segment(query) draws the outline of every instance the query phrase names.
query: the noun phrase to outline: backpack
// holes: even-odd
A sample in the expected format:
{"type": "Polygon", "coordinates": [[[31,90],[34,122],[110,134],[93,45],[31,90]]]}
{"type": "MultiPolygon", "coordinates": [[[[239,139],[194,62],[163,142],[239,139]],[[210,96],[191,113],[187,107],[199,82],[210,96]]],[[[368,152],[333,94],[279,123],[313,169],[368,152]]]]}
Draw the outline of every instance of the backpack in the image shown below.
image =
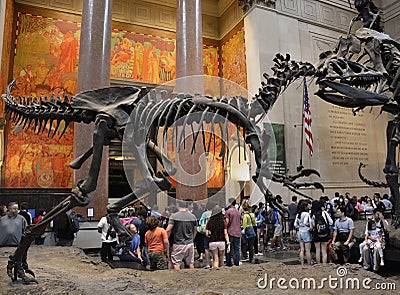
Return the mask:
{"type": "Polygon", "coordinates": [[[70,228],[73,233],[77,233],[80,229],[80,226],[78,217],[75,211],[74,210],[70,210],[66,212],[69,225],[70,228]]]}
{"type": "Polygon", "coordinates": [[[320,239],[324,239],[329,238],[330,234],[329,224],[326,221],[322,214],[316,214],[315,217],[315,222],[313,232],[315,238],[320,239]]]}
{"type": "Polygon", "coordinates": [[[267,214],[266,219],[267,223],[275,225],[274,224],[276,223],[276,219],[274,210],[273,209],[269,209],[267,212],[267,214]]]}
{"type": "Polygon", "coordinates": [[[206,232],[206,225],[208,221],[210,218],[210,216],[206,217],[202,215],[203,218],[200,218],[199,222],[199,226],[197,227],[197,231],[202,234],[205,234],[206,232]]]}

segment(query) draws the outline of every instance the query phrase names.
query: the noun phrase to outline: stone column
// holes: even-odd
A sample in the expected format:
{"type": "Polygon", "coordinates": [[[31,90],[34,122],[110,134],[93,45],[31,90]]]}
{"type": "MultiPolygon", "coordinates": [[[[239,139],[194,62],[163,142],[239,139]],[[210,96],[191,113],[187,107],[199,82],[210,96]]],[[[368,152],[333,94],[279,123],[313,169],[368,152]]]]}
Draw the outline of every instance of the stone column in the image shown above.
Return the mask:
{"type": "MultiPolygon", "coordinates": [[[[201,4],[201,0],[177,0],[176,32],[176,77],[179,78],[195,75],[203,75],[203,70],[202,49],[203,45],[202,38],[202,23],[201,4]]],[[[188,91],[193,92],[192,88],[187,88],[188,91]]]]}
{"type": "MultiPolygon", "coordinates": [[[[78,72],[77,92],[81,91],[109,86],[110,84],[110,65],[111,43],[112,16],[111,12],[112,4],[112,0],[84,0],[83,4],[78,72]]],[[[103,148],[103,154],[102,165],[97,185],[97,189],[90,194],[91,203],[87,207],[94,207],[94,219],[100,219],[106,212],[106,208],[108,201],[108,148],[103,148]]],[[[94,124],[89,125],[85,124],[75,124],[74,135],[74,158],[87,151],[92,145],[92,141],[94,124]]],[[[74,186],[80,180],[86,178],[88,174],[91,158],[80,169],[74,173],[74,186]]],[[[86,208],[76,210],[86,217],[87,212],[86,208]]]]}
{"type": "MultiPolygon", "coordinates": [[[[203,94],[204,82],[202,76],[187,78],[183,77],[198,75],[203,75],[203,70],[202,49],[203,45],[202,38],[202,25],[201,0],[177,0],[176,35],[176,60],[176,75],[177,79],[176,88],[176,92],[183,92],[193,94],[198,93],[203,94]]],[[[205,158],[199,157],[204,153],[201,142],[201,136],[198,137],[195,154],[191,154],[192,141],[191,128],[187,126],[186,131],[186,150],[182,147],[178,155],[180,162],[180,166],[178,165],[176,194],[178,199],[183,199],[190,198],[194,200],[201,200],[207,198],[207,191],[205,158]]],[[[197,131],[197,126],[193,129],[197,131]]]]}

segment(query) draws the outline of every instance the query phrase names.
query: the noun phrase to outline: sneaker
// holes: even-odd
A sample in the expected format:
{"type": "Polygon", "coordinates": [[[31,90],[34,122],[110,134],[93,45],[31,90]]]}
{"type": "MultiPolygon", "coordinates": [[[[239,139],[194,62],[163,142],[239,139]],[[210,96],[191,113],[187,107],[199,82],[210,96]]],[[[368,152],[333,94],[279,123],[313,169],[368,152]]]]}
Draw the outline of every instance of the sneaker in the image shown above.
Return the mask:
{"type": "Polygon", "coordinates": [[[256,256],[262,256],[264,254],[260,252],[259,252],[254,255],[256,256]]]}
{"type": "Polygon", "coordinates": [[[360,259],[359,258],[358,263],[362,263],[363,259],[361,256],[360,259]]]}
{"type": "Polygon", "coordinates": [[[313,258],[311,261],[311,265],[316,265],[317,263],[313,258]]]}
{"type": "Polygon", "coordinates": [[[206,265],[205,267],[204,265],[204,269],[208,269],[211,268],[210,265],[206,265]]]}
{"type": "Polygon", "coordinates": [[[247,258],[239,260],[242,262],[249,262],[249,259],[247,258]]]}
{"type": "Polygon", "coordinates": [[[381,259],[380,264],[380,266],[384,266],[384,261],[385,260],[381,259]]]}
{"type": "Polygon", "coordinates": [[[239,266],[243,264],[240,260],[239,262],[239,266]]]}

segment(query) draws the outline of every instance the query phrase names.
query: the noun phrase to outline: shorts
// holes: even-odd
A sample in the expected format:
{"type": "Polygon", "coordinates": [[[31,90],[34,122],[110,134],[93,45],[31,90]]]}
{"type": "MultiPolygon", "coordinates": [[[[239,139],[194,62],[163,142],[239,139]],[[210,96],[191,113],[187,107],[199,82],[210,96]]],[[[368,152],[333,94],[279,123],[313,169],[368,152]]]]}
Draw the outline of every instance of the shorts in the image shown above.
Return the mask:
{"type": "Polygon", "coordinates": [[[210,242],[209,246],[209,250],[212,251],[216,250],[223,251],[225,250],[225,242],[223,241],[220,241],[216,242],[210,242]]]}
{"type": "Polygon", "coordinates": [[[194,263],[194,244],[192,243],[190,244],[184,245],[180,245],[174,244],[172,248],[171,255],[171,261],[173,265],[180,265],[183,260],[188,265],[193,265],[194,263]]]}
{"type": "Polygon", "coordinates": [[[209,249],[209,242],[210,238],[208,236],[204,236],[203,243],[204,241],[204,249],[209,249]]]}
{"type": "Polygon", "coordinates": [[[165,256],[164,252],[149,252],[148,254],[150,262],[150,269],[153,270],[164,270],[168,268],[167,264],[167,260],[165,256]]]}
{"type": "Polygon", "coordinates": [[[294,224],[295,220],[296,219],[289,219],[288,221],[289,227],[289,229],[290,231],[295,230],[294,224]]]}
{"type": "Polygon", "coordinates": [[[273,235],[278,237],[282,235],[282,226],[280,225],[275,225],[274,233],[275,234],[273,235]]]}
{"type": "Polygon", "coordinates": [[[306,232],[299,231],[298,234],[298,238],[299,242],[302,242],[307,243],[312,241],[312,239],[311,235],[309,231],[304,231],[306,232]]]}

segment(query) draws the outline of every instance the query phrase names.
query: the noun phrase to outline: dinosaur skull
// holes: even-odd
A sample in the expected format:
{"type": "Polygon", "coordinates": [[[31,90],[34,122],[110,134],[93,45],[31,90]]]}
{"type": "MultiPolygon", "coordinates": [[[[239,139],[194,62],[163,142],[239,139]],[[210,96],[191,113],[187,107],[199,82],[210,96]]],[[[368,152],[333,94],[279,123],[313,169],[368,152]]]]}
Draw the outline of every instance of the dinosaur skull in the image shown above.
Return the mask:
{"type": "Polygon", "coordinates": [[[357,62],[334,56],[323,63],[319,68],[319,77],[317,82],[319,89],[316,94],[323,99],[331,103],[345,107],[361,107],[385,104],[389,99],[386,95],[381,92],[387,80],[382,73],[368,67],[357,62]]]}

